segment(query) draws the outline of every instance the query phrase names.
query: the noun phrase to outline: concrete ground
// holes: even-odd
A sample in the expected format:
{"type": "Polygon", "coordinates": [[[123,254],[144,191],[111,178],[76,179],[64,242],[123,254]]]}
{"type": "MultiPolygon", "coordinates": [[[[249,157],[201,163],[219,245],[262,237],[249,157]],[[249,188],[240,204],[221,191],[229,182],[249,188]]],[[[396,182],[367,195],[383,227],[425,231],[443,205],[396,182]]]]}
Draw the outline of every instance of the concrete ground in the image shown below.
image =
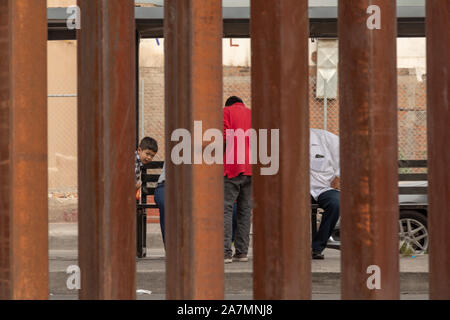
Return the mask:
{"type": "MultiPolygon", "coordinates": [[[[412,294],[404,293],[400,295],[400,300],[428,300],[430,295],[426,294],[412,294]]],[[[341,300],[340,294],[312,294],[312,300],[341,300]]],[[[137,300],[165,300],[165,294],[137,294],[137,300]]],[[[252,300],[253,296],[250,294],[238,294],[232,295],[225,295],[225,300],[239,300],[243,301],[248,300],[252,300]]],[[[60,295],[52,295],[48,298],[51,300],[78,300],[78,295],[66,295],[62,294],[60,295]]]]}
{"type": "MultiPolygon", "coordinates": [[[[77,265],[77,224],[73,223],[50,224],[49,236],[50,244],[50,299],[54,300],[69,299],[67,300],[77,299],[77,290],[67,290],[66,282],[69,276],[66,272],[67,268],[72,265],[77,265]]],[[[153,292],[149,294],[137,294],[137,300],[154,300],[165,299],[165,254],[158,224],[150,224],[148,228],[147,257],[142,259],[137,259],[137,289],[143,289],[153,292]]],[[[325,249],[325,260],[311,260],[312,280],[312,299],[317,300],[340,300],[340,251],[332,249],[325,249]]],[[[400,256],[400,283],[401,299],[407,300],[428,299],[428,255],[413,256],[400,256]]],[[[225,265],[225,297],[229,300],[247,300],[252,299],[253,289],[252,290],[253,263],[252,250],[249,251],[250,262],[235,262],[225,265]]]]}

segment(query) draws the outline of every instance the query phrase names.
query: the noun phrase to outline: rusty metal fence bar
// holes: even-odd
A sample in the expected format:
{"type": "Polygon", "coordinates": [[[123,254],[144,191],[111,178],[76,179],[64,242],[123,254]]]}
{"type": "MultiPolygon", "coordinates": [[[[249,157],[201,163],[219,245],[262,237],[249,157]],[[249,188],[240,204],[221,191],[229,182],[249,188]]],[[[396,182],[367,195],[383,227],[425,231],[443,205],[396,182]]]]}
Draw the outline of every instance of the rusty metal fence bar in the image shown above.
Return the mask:
{"type": "Polygon", "coordinates": [[[80,299],[136,299],[136,236],[136,206],[134,190],[135,184],[133,172],[134,160],[136,125],[135,106],[136,101],[135,86],[135,41],[134,0],[109,0],[101,1],[79,0],[78,4],[81,10],[81,28],[78,32],[78,137],[79,235],[79,261],[81,272],[81,282],[80,299]]]}
{"type": "Polygon", "coordinates": [[[429,187],[428,192],[429,206],[430,252],[429,258],[430,266],[430,299],[450,299],[450,251],[448,246],[450,242],[450,234],[448,230],[450,223],[449,205],[450,193],[450,173],[448,169],[450,161],[450,152],[448,148],[448,140],[450,136],[450,112],[449,108],[450,90],[450,37],[448,31],[450,27],[450,2],[446,0],[427,0],[427,16],[426,20],[427,38],[427,48],[428,114],[428,179],[429,187]]]}
{"type": "Polygon", "coordinates": [[[254,212],[254,299],[311,299],[311,261],[309,174],[309,114],[308,97],[309,93],[308,80],[308,1],[288,0],[251,0],[252,70],[252,126],[257,132],[261,129],[280,129],[279,163],[280,165],[278,174],[264,176],[260,174],[261,164],[254,165],[253,172],[254,212]]]}
{"type": "MultiPolygon", "coordinates": [[[[166,299],[224,299],[223,210],[223,165],[187,164],[175,165],[169,152],[176,144],[171,138],[173,131],[179,129],[185,129],[192,135],[200,134],[203,138],[203,132],[211,128],[223,129],[222,105],[222,0],[187,0],[183,1],[166,0],[164,9],[165,57],[165,89],[166,175],[165,191],[166,199],[166,299]],[[201,121],[202,131],[194,133],[194,121],[201,121]]],[[[201,148],[193,150],[192,154],[195,159],[201,159],[206,144],[202,143],[201,148]]]]}
{"type": "Polygon", "coordinates": [[[136,101],[135,105],[136,109],[135,115],[136,113],[136,149],[138,148],[140,140],[139,137],[140,137],[139,132],[140,127],[139,106],[139,93],[140,89],[139,82],[139,75],[140,77],[139,70],[140,49],[141,35],[140,33],[137,29],[135,32],[136,41],[135,42],[135,73],[136,81],[135,79],[136,93],[136,101]]]}
{"type": "MultiPolygon", "coordinates": [[[[133,0],[77,0],[82,12],[81,28],[78,32],[78,88],[79,261],[81,269],[81,299],[136,299],[135,210],[133,163],[136,127],[136,35],[133,0]]],[[[370,28],[367,22],[370,0],[339,1],[340,135],[341,139],[342,299],[399,299],[397,134],[396,3],[390,0],[377,1],[381,14],[380,28],[370,28]],[[369,271],[379,272],[380,287],[371,287],[368,280],[369,271]]],[[[252,90],[253,124],[254,129],[280,129],[280,168],[277,175],[261,176],[261,164],[254,166],[254,299],[311,299],[309,173],[308,0],[252,0],[252,90]]],[[[0,0],[0,247],[0,299],[48,299],[47,125],[47,72],[47,50],[46,1],[0,0]]],[[[197,163],[178,166],[168,159],[166,163],[167,185],[167,299],[224,299],[223,232],[223,166],[197,163]]],[[[173,150],[172,131],[183,128],[195,135],[194,121],[202,121],[201,136],[208,128],[222,128],[222,8],[220,0],[165,0],[166,150],[173,150]]],[[[449,36],[441,31],[449,29],[450,3],[446,0],[427,0],[428,119],[428,145],[430,217],[430,299],[450,299],[450,265],[448,200],[450,196],[447,141],[450,118],[448,104],[450,47],[449,36]]],[[[193,149],[193,159],[202,158],[205,145],[193,149]]]]}
{"type": "Polygon", "coordinates": [[[380,29],[370,29],[367,24],[367,12],[373,1],[339,1],[339,51],[340,127],[341,183],[341,203],[342,253],[341,260],[342,299],[399,299],[398,213],[397,123],[396,24],[396,1],[386,0],[377,1],[381,14],[380,29]],[[380,287],[372,287],[368,279],[375,270],[380,277],[380,287]]]}
{"type": "Polygon", "coordinates": [[[0,299],[48,299],[48,236],[47,195],[47,43],[46,1],[42,0],[33,1],[19,0],[15,1],[1,0],[0,5],[0,177],[0,299]]]}

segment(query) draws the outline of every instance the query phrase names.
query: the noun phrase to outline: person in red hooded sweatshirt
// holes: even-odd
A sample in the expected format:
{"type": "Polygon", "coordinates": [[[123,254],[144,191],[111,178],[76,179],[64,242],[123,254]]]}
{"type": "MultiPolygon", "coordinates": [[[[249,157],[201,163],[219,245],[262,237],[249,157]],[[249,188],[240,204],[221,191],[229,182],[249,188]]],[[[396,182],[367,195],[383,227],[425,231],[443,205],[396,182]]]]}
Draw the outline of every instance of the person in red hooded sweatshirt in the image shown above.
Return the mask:
{"type": "Polygon", "coordinates": [[[251,129],[251,110],[245,106],[242,100],[239,97],[233,96],[227,99],[223,112],[225,149],[224,158],[224,263],[230,263],[234,261],[244,262],[248,261],[248,256],[249,238],[251,222],[251,175],[252,177],[250,136],[248,130],[251,129]],[[237,223],[234,242],[235,252],[234,257],[232,250],[232,228],[233,206],[236,201],[237,207],[237,223]]]}

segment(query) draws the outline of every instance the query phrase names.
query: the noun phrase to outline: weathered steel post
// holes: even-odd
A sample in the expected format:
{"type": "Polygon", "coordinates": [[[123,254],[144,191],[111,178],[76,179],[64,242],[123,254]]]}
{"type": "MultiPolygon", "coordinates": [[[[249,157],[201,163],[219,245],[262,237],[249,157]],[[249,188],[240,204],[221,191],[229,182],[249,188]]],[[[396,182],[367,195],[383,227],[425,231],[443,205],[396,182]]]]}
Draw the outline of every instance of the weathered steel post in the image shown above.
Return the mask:
{"type": "MultiPolygon", "coordinates": [[[[309,162],[309,107],[308,102],[309,92],[308,39],[309,35],[308,0],[252,0],[251,5],[252,77],[252,125],[254,129],[279,129],[279,155],[272,152],[272,157],[279,157],[279,171],[274,175],[261,175],[261,165],[254,165],[253,173],[254,208],[253,212],[254,232],[254,299],[311,299],[311,260],[309,162]]],[[[255,142],[251,147],[258,147],[255,142]]]]}
{"type": "Polygon", "coordinates": [[[398,227],[397,96],[396,40],[397,33],[396,12],[396,2],[389,0],[379,0],[374,7],[372,0],[339,1],[339,55],[340,125],[341,185],[342,252],[341,265],[343,299],[399,299],[398,227]]]}
{"type": "Polygon", "coordinates": [[[24,0],[0,0],[0,7],[0,299],[48,299],[48,250],[47,141],[47,17],[45,0],[28,1],[24,0]]]}
{"type": "Polygon", "coordinates": [[[450,234],[447,229],[450,224],[449,204],[450,194],[450,173],[448,169],[450,161],[450,153],[448,149],[448,142],[450,135],[450,113],[449,109],[450,91],[450,37],[448,31],[450,27],[450,2],[446,0],[427,0],[426,22],[427,38],[427,101],[428,163],[428,183],[430,246],[429,256],[430,268],[430,299],[450,299],[450,251],[447,246],[450,241],[450,234]]]}
{"type": "MultiPolygon", "coordinates": [[[[138,148],[140,140],[139,141],[140,134],[139,136],[140,130],[140,109],[139,105],[140,97],[140,74],[139,70],[140,48],[141,36],[140,32],[136,29],[135,56],[135,62],[136,68],[135,66],[136,86],[136,140],[136,149],[138,148]]],[[[142,123],[144,123],[143,120],[142,118],[142,123]]],[[[141,93],[144,94],[144,92],[141,93]]]]}
{"type": "Polygon", "coordinates": [[[81,11],[81,28],[78,32],[78,176],[79,198],[79,261],[81,272],[80,299],[134,299],[136,294],[136,216],[134,160],[136,126],[135,59],[135,39],[134,0],[78,0],[81,11]]]}
{"type": "MultiPolygon", "coordinates": [[[[166,275],[167,299],[224,299],[223,220],[223,165],[191,164],[175,165],[171,156],[172,148],[180,142],[170,140],[175,129],[186,129],[192,136],[191,144],[196,139],[202,139],[204,132],[212,127],[223,131],[222,108],[222,2],[218,0],[165,0],[164,34],[165,38],[165,92],[166,180],[165,184],[166,208],[166,234],[167,264],[166,275]],[[202,132],[194,132],[194,121],[201,121],[202,132]]],[[[193,150],[192,158],[200,159],[203,163],[202,155],[204,148],[210,142],[201,142],[201,148],[193,150]]]]}

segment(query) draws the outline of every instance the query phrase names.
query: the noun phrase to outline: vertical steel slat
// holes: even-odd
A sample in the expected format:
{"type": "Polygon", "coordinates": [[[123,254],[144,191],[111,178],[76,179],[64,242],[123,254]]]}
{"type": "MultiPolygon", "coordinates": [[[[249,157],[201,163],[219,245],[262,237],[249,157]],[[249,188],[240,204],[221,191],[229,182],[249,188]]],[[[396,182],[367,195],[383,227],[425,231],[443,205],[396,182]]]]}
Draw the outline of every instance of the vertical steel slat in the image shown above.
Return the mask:
{"type": "MultiPolygon", "coordinates": [[[[308,40],[309,34],[308,1],[288,0],[252,0],[251,5],[252,80],[252,125],[254,129],[280,129],[279,162],[279,172],[274,175],[261,175],[260,170],[262,166],[258,164],[253,166],[253,183],[254,203],[253,216],[254,228],[254,299],[311,299],[311,243],[310,228],[311,224],[309,174],[309,107],[308,103],[309,91],[308,40]]],[[[253,143],[252,147],[260,147],[253,143]]]]}
{"type": "MultiPolygon", "coordinates": [[[[183,128],[190,132],[194,141],[194,121],[202,121],[203,134],[207,129],[214,128],[222,131],[222,9],[220,0],[188,0],[184,1],[166,0],[164,25],[165,41],[165,88],[166,184],[165,189],[166,203],[166,295],[167,299],[224,299],[223,234],[223,166],[219,164],[187,164],[175,165],[171,159],[171,150],[178,142],[171,141],[172,131],[183,128]]],[[[204,142],[196,155],[201,157],[200,153],[209,142],[204,142]]]]}
{"type": "Polygon", "coordinates": [[[339,1],[339,55],[340,125],[341,183],[342,254],[341,258],[342,292],[342,299],[399,299],[398,224],[397,109],[396,26],[396,1],[386,0],[377,1],[363,0],[361,1],[339,1]],[[368,11],[369,6],[375,4],[380,8],[380,29],[369,29],[367,21],[377,11],[368,11]],[[378,278],[380,282],[380,288],[376,287],[378,278]]]}
{"type": "Polygon", "coordinates": [[[450,37],[448,31],[450,27],[450,2],[446,0],[427,0],[426,4],[427,56],[427,105],[428,159],[428,184],[430,248],[429,252],[430,272],[430,299],[450,299],[450,251],[448,247],[450,236],[448,229],[450,225],[449,203],[450,195],[450,174],[448,168],[450,161],[450,152],[448,148],[448,139],[450,135],[450,113],[449,109],[450,91],[450,37]]]}
{"type": "Polygon", "coordinates": [[[79,261],[81,272],[81,282],[80,299],[134,299],[136,295],[136,217],[134,160],[136,125],[135,40],[134,0],[105,0],[99,1],[79,0],[78,4],[81,10],[81,28],[78,32],[78,175],[79,197],[79,261]]]}
{"type": "MultiPolygon", "coordinates": [[[[138,148],[140,140],[139,141],[140,123],[140,116],[139,118],[140,112],[139,102],[140,100],[140,77],[139,66],[140,60],[139,62],[140,56],[140,46],[141,36],[140,32],[136,29],[136,48],[135,52],[136,76],[136,149],[138,148]]],[[[142,120],[142,125],[144,122],[142,118],[142,120]]],[[[144,95],[144,92],[142,92],[142,95],[144,95]]],[[[143,105],[142,108],[144,107],[143,105]]]]}
{"type": "Polygon", "coordinates": [[[0,4],[0,185],[0,299],[48,299],[48,244],[47,151],[47,30],[46,1],[2,0],[0,4]]]}

